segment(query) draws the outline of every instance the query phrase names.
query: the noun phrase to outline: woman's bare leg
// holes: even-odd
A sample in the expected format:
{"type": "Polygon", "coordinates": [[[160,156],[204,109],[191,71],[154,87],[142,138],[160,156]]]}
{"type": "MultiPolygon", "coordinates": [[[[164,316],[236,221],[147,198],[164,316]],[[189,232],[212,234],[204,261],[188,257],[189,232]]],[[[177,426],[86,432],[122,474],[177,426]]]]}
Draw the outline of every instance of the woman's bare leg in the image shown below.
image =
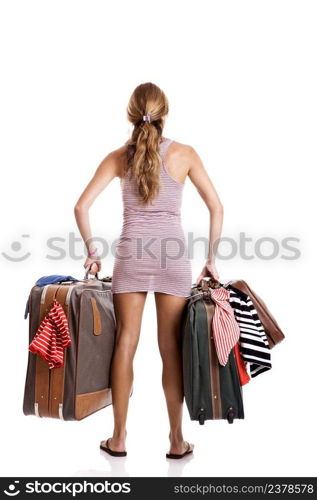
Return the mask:
{"type": "MultiPolygon", "coordinates": [[[[147,292],[134,292],[130,293],[114,293],[113,297],[117,326],[116,343],[111,368],[112,403],[114,418],[114,426],[113,435],[109,441],[110,448],[115,451],[125,451],[126,425],[129,400],[132,387],[133,379],[133,360],[139,340],[142,316],[147,292]]],[[[102,441],[103,446],[106,440],[102,441]]]]}
{"type": "MultiPolygon", "coordinates": [[[[182,427],[183,399],[184,400],[183,388],[182,365],[180,337],[181,332],[180,328],[181,320],[186,301],[186,298],[155,292],[155,297],[157,313],[158,339],[159,349],[163,364],[162,379],[163,388],[165,395],[170,425],[170,431],[169,435],[170,443],[170,453],[183,453],[188,447],[187,443],[183,440],[182,427]]],[[[195,446],[191,443],[191,450],[195,446]]]]}

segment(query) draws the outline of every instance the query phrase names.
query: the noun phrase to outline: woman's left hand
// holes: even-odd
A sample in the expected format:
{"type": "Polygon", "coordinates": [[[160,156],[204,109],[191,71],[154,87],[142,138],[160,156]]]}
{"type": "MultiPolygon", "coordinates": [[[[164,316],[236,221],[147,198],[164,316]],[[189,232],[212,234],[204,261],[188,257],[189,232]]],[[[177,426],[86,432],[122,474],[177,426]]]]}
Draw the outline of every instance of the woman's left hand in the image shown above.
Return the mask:
{"type": "Polygon", "coordinates": [[[214,262],[211,262],[207,261],[202,271],[196,281],[196,285],[198,285],[201,280],[205,277],[212,277],[217,280],[219,279],[219,274],[217,270],[214,262]]]}

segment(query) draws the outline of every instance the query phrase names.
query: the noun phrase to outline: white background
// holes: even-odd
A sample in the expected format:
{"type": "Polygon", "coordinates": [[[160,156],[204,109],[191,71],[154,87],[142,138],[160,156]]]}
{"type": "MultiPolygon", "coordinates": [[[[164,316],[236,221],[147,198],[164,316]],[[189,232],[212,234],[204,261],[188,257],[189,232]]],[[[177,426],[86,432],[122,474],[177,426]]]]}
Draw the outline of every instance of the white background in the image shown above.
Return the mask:
{"type": "MultiPolygon", "coordinates": [[[[0,375],[1,385],[1,475],[65,476],[69,475],[184,476],[316,476],[316,332],[314,288],[316,241],[314,172],[316,168],[316,3],[311,1],[204,1],[59,1],[1,1],[0,17],[1,75],[1,264],[2,326],[0,375]],[[168,422],[161,382],[161,363],[157,347],[154,296],[148,294],[139,345],[135,360],[134,392],[129,405],[127,459],[114,459],[99,451],[99,441],[112,434],[112,410],[111,406],[80,422],[65,422],[22,415],[22,407],[28,343],[28,322],[23,319],[24,307],[30,289],[39,277],[50,274],[68,274],[82,278],[84,258],[72,259],[67,250],[69,232],[78,235],[72,207],[104,156],[127,141],[131,130],[126,118],[126,105],[135,86],[150,80],[165,90],[171,108],[163,135],[194,147],[201,157],[225,207],[223,235],[236,240],[242,231],[251,239],[247,252],[254,255],[254,244],[260,237],[274,237],[280,246],[277,258],[245,260],[239,256],[217,260],[221,279],[244,278],[267,303],[287,337],[272,352],[273,368],[243,387],[245,418],[229,426],[226,421],[209,421],[203,426],[191,421],[184,405],[184,438],[195,443],[195,455],[173,464],[164,459],[168,446],[168,422]],[[47,237],[64,237],[65,259],[48,259],[47,237]],[[282,238],[295,237],[301,254],[297,260],[283,260],[282,238]],[[16,262],[11,260],[30,252],[29,258],[16,262]],[[21,249],[10,245],[20,241],[21,249]]],[[[120,235],[122,216],[120,186],[117,178],[99,197],[90,211],[93,234],[111,241],[120,235]]],[[[188,179],[183,193],[183,227],[197,236],[208,236],[208,211],[188,179]]],[[[193,259],[193,280],[197,277],[205,260],[198,247],[193,259]]],[[[113,256],[104,258],[101,276],[112,274],[113,256]]],[[[271,253],[271,245],[263,246],[263,252],[271,253]]],[[[76,248],[79,256],[83,247],[79,241],[76,248]]]]}

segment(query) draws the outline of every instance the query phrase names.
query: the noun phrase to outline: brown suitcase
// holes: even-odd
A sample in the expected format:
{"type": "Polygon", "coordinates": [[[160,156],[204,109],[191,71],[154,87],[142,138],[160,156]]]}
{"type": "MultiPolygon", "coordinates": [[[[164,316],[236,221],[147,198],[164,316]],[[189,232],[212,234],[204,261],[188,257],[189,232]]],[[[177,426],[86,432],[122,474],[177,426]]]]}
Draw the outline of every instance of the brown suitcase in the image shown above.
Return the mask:
{"type": "Polygon", "coordinates": [[[36,285],[32,287],[29,297],[29,344],[30,344],[42,320],[50,309],[55,298],[60,302],[67,317],[72,344],[64,349],[64,362],[61,367],[50,369],[48,364],[39,354],[35,354],[29,351],[24,393],[23,410],[24,415],[35,415],[41,417],[59,418],[65,420],[80,420],[112,403],[110,373],[111,361],[115,343],[116,324],[112,300],[111,283],[111,278],[95,278],[87,279],[87,272],[84,280],[75,282],[62,282],[41,287],[36,285]]]}
{"type": "Polygon", "coordinates": [[[226,283],[226,286],[230,284],[233,287],[243,292],[249,296],[252,301],[257,312],[260,320],[263,325],[268,340],[270,350],[271,349],[285,338],[285,337],[278,324],[276,320],[268,309],[266,305],[262,299],[254,292],[244,280],[233,280],[226,283]]]}

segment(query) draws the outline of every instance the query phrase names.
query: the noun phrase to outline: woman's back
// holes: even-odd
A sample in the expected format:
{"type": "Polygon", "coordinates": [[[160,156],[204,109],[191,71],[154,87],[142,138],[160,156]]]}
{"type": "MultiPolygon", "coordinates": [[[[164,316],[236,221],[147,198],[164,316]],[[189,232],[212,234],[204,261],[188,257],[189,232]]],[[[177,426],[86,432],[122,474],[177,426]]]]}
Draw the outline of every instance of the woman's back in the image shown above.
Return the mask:
{"type": "Polygon", "coordinates": [[[166,154],[169,147],[174,141],[166,137],[159,145],[162,162],[160,173],[160,179],[161,183],[159,193],[152,203],[145,205],[139,203],[140,197],[136,180],[134,177],[130,177],[130,171],[121,180],[124,222],[123,230],[131,232],[136,230],[140,233],[147,231],[161,232],[169,234],[171,230],[171,224],[175,228],[175,224],[180,224],[182,196],[184,185],[173,178],[168,171],[166,167],[166,154]]]}
{"type": "Polygon", "coordinates": [[[162,162],[160,172],[160,191],[151,204],[141,205],[136,179],[129,172],[121,179],[123,210],[123,225],[122,230],[117,248],[112,280],[112,289],[113,293],[140,291],[156,291],[181,296],[186,296],[190,295],[192,280],[191,263],[187,254],[187,247],[181,221],[181,207],[184,184],[175,180],[166,169],[166,152],[173,140],[166,138],[159,145],[162,162]]]}

